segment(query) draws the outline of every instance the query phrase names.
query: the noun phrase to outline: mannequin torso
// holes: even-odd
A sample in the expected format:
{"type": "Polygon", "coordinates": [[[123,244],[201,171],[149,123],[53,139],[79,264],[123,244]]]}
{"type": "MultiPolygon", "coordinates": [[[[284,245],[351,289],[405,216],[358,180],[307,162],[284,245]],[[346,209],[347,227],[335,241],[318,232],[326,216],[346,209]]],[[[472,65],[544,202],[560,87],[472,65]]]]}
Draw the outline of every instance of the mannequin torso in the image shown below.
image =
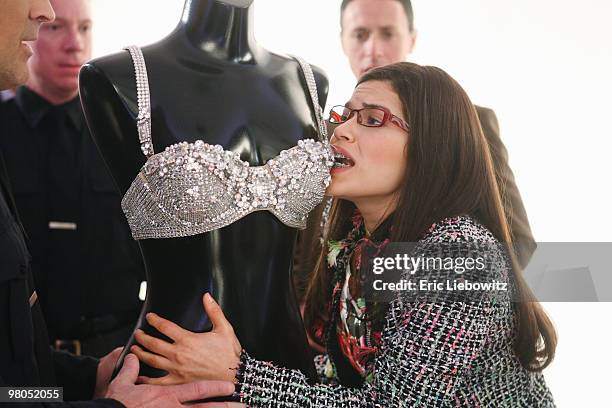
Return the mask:
{"type": "MultiPolygon", "coordinates": [[[[156,153],[177,142],[202,140],[236,152],[252,166],[259,166],[306,138],[318,138],[316,121],[303,73],[295,60],[268,52],[254,42],[252,32],[252,1],[193,0],[187,2],[182,22],[174,32],[161,41],[143,49],[147,67],[151,97],[153,146],[156,153]]],[[[314,373],[300,316],[295,302],[290,276],[292,253],[297,231],[284,225],[267,211],[257,211],[224,228],[190,237],[142,240],[140,244],[147,271],[148,295],[137,327],[161,338],[144,320],[144,315],[151,310],[191,331],[207,331],[212,327],[203,310],[201,299],[204,292],[210,292],[220,304],[243,346],[255,357],[288,367],[301,369],[313,379],[314,373]]],[[[80,75],[81,96],[85,112],[92,134],[122,193],[126,192],[146,160],[140,147],[135,119],[138,113],[134,68],[129,53],[124,52],[92,61],[84,67],[80,75]]],[[[315,68],[319,99],[324,106],[328,88],[326,77],[315,68]]],[[[157,376],[163,374],[143,365],[140,375],[157,376]]]]}

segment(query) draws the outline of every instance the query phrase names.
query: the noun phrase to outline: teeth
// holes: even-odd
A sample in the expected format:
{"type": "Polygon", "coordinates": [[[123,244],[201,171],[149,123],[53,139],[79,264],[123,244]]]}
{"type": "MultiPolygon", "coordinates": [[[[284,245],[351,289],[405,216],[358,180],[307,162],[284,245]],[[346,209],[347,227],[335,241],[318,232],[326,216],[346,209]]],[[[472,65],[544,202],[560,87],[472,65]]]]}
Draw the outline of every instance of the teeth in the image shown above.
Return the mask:
{"type": "Polygon", "coordinates": [[[334,151],[334,163],[333,167],[336,168],[343,168],[352,167],[354,163],[353,162],[350,158],[337,151],[334,151]]]}

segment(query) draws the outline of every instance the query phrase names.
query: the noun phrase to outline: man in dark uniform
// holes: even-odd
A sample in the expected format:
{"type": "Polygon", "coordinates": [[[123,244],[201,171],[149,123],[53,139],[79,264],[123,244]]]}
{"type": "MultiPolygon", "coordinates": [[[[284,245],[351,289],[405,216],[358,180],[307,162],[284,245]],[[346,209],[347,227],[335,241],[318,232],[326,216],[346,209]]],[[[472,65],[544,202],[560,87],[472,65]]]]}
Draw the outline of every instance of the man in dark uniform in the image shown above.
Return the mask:
{"type": "Polygon", "coordinates": [[[29,240],[34,277],[53,346],[75,353],[101,357],[128,340],[140,310],[139,289],[145,278],[139,250],[131,235],[120,206],[121,197],[89,134],[78,96],[78,73],[81,65],[91,58],[91,14],[90,0],[51,0],[57,20],[41,26],[38,40],[32,44],[34,54],[29,63],[30,77],[26,85],[18,89],[14,98],[4,104],[6,122],[4,132],[8,137],[0,138],[0,146],[4,152],[6,165],[18,210],[29,240]]]}
{"type": "MultiPolygon", "coordinates": [[[[343,48],[355,77],[359,78],[367,71],[377,67],[404,61],[412,51],[417,38],[411,0],[343,0],[341,6],[341,39],[343,48]]],[[[489,144],[495,173],[500,190],[502,201],[520,266],[526,266],[536,248],[525,209],[511,169],[508,163],[508,154],[499,134],[499,125],[494,111],[485,107],[475,106],[480,120],[484,135],[489,144]]],[[[309,216],[307,229],[300,233],[294,259],[293,275],[298,300],[303,303],[309,280],[316,265],[317,257],[321,250],[320,236],[321,232],[320,223],[324,205],[319,205],[309,216]]]]}
{"type": "MultiPolygon", "coordinates": [[[[132,355],[127,356],[123,368],[114,381],[108,385],[111,374],[118,355],[118,350],[99,361],[89,357],[78,357],[64,352],[51,350],[39,301],[35,289],[30,257],[23,228],[20,222],[6,172],[3,153],[0,148],[0,387],[64,386],[64,399],[71,400],[107,397],[93,401],[66,403],[14,404],[21,407],[32,406],[63,407],[130,407],[134,406],[183,407],[183,402],[231,394],[234,384],[222,382],[201,382],[169,387],[142,385],[135,385],[138,374],[138,359],[132,355]]],[[[26,63],[32,51],[25,42],[36,40],[39,24],[54,20],[54,14],[48,0],[0,0],[0,90],[8,89],[25,82],[28,76],[26,63]]],[[[7,121],[0,108],[0,127],[7,121]]],[[[0,137],[8,136],[0,133],[0,137]]]]}

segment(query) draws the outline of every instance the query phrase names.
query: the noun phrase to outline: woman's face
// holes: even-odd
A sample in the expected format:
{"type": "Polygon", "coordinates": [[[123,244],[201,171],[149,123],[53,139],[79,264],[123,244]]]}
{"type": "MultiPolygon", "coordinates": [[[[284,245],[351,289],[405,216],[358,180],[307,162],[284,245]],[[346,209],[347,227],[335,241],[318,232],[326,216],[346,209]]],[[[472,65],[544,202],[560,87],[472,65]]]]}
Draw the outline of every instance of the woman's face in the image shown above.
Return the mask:
{"type": "MultiPolygon", "coordinates": [[[[356,113],[351,119],[335,128],[331,141],[334,150],[349,158],[350,167],[332,168],[332,181],[326,192],[327,195],[352,201],[357,205],[371,203],[379,206],[393,203],[402,184],[407,164],[407,152],[408,132],[388,121],[381,127],[368,127],[358,124],[356,113]]],[[[345,106],[352,109],[360,109],[367,106],[379,106],[388,109],[391,113],[405,121],[401,101],[389,83],[380,81],[367,81],[357,86],[350,100],[345,106]]]]}

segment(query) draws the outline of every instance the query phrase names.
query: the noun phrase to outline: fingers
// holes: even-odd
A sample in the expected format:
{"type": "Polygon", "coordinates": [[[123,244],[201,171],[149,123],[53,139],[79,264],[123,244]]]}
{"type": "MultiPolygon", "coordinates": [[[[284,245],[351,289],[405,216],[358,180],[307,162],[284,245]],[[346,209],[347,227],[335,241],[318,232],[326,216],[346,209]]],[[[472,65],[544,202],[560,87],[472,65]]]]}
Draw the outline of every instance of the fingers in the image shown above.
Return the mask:
{"type": "Polygon", "coordinates": [[[128,354],[124,359],[122,368],[121,369],[114,381],[123,384],[128,384],[133,385],[136,381],[138,376],[139,370],[139,361],[137,357],[133,354],[128,354]]]}
{"type": "MultiPolygon", "coordinates": [[[[140,361],[152,367],[167,371],[171,371],[172,367],[172,362],[166,358],[162,356],[157,355],[144,350],[135,344],[134,346],[132,346],[130,351],[136,355],[140,361]]],[[[136,380],[136,377],[133,379],[136,380]]]]}
{"type": "Polygon", "coordinates": [[[181,402],[185,402],[208,398],[231,395],[235,391],[234,383],[223,381],[201,381],[180,385],[176,385],[168,387],[168,391],[175,395],[176,398],[181,402]]]}
{"type": "Polygon", "coordinates": [[[183,383],[178,379],[170,374],[165,376],[157,378],[152,378],[143,376],[139,376],[137,380],[137,384],[160,385],[177,385],[183,383]]]}
{"type": "Polygon", "coordinates": [[[221,308],[218,304],[209,293],[206,293],[203,298],[203,302],[205,310],[213,326],[213,331],[219,331],[234,330],[229,322],[225,317],[221,308]]]}
{"type": "Polygon", "coordinates": [[[147,334],[143,330],[138,329],[135,333],[135,337],[139,344],[140,344],[152,352],[166,357],[170,357],[172,352],[172,345],[164,340],[161,340],[147,334]]]}
{"type": "Polygon", "coordinates": [[[180,338],[189,332],[185,330],[176,324],[159,316],[154,313],[147,313],[146,318],[147,322],[161,333],[165,335],[174,341],[178,340],[180,338]]]}

